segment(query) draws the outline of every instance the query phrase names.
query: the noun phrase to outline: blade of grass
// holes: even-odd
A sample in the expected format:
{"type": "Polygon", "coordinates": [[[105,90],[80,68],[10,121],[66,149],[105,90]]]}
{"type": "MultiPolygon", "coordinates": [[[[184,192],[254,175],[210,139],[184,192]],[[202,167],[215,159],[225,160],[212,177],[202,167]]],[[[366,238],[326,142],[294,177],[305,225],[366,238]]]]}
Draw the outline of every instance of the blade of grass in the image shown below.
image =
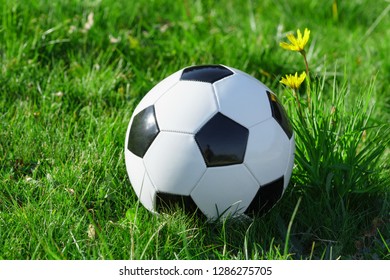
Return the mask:
{"type": "Polygon", "coordinates": [[[299,208],[300,202],[301,204],[302,197],[299,197],[289,222],[286,234],[286,238],[283,252],[283,256],[286,260],[288,258],[289,254],[289,243],[291,231],[292,226],[297,213],[299,208]]]}

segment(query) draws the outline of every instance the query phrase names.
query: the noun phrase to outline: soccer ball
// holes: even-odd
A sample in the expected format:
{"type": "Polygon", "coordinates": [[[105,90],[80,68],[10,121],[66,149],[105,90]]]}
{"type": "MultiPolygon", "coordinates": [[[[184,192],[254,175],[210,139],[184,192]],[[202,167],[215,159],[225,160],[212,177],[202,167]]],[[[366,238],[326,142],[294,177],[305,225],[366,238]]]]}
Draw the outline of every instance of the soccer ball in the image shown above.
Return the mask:
{"type": "Polygon", "coordinates": [[[166,78],[155,86],[140,102],[134,111],[129,123],[125,141],[125,162],[131,184],[141,203],[152,212],[158,213],[177,203],[187,211],[199,210],[209,219],[246,214],[261,215],[269,211],[282,196],[289,182],[293,167],[295,146],[293,130],[283,107],[270,89],[253,77],[239,70],[221,65],[202,65],[184,68],[166,78]]]}

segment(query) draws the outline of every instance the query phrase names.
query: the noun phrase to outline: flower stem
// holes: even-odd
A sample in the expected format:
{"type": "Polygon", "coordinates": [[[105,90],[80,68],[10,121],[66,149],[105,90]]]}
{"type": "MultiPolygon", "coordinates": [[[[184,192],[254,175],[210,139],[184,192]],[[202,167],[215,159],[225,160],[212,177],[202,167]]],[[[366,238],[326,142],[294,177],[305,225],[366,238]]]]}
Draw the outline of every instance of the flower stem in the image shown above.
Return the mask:
{"type": "Polygon", "coordinates": [[[300,52],[302,55],[303,56],[306,69],[306,74],[308,78],[309,75],[309,68],[307,60],[305,51],[304,50],[300,52]]]}
{"type": "Polygon", "coordinates": [[[301,106],[299,98],[297,93],[294,88],[293,90],[292,88],[293,95],[295,96],[298,108],[299,113],[301,113],[301,106]]]}
{"type": "Polygon", "coordinates": [[[309,68],[307,60],[306,53],[303,49],[300,53],[302,54],[304,61],[306,69],[306,83],[307,89],[306,87],[307,95],[307,99],[308,107],[311,111],[311,98],[310,81],[309,68]]]}

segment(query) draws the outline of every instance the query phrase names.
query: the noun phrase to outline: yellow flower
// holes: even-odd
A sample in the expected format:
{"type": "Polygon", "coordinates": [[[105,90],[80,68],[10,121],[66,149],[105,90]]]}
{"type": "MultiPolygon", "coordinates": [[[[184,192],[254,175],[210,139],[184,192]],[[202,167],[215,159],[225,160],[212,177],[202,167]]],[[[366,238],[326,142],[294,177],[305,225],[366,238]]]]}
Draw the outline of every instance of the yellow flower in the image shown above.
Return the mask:
{"type": "Polygon", "coordinates": [[[306,73],[304,72],[298,76],[298,74],[296,71],[295,75],[291,75],[291,74],[285,76],[287,77],[282,77],[282,78],[280,82],[284,84],[294,90],[297,90],[305,79],[306,77],[306,73]]]}
{"type": "Polygon", "coordinates": [[[285,49],[294,51],[303,52],[304,50],[304,48],[308,41],[310,36],[310,30],[306,28],[305,28],[303,37],[301,32],[298,28],[297,33],[297,37],[294,36],[294,34],[288,34],[287,36],[288,40],[292,43],[281,42],[280,45],[280,46],[285,49]]]}

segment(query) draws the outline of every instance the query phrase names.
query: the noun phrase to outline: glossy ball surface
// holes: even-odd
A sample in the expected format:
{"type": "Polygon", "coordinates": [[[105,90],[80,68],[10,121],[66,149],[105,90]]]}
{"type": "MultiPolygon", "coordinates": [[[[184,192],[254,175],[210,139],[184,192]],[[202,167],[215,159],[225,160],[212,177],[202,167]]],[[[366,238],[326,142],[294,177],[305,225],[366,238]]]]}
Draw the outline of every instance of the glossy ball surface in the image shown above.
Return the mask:
{"type": "Polygon", "coordinates": [[[286,113],[274,93],[262,83],[242,71],[223,65],[203,65],[184,68],[163,80],[147,93],[135,109],[128,125],[125,142],[125,158],[127,171],[133,188],[143,205],[152,212],[161,212],[177,203],[188,211],[200,211],[209,219],[215,219],[229,215],[250,214],[261,215],[269,211],[283,195],[291,176],[294,160],[295,143],[294,134],[286,113]]]}

